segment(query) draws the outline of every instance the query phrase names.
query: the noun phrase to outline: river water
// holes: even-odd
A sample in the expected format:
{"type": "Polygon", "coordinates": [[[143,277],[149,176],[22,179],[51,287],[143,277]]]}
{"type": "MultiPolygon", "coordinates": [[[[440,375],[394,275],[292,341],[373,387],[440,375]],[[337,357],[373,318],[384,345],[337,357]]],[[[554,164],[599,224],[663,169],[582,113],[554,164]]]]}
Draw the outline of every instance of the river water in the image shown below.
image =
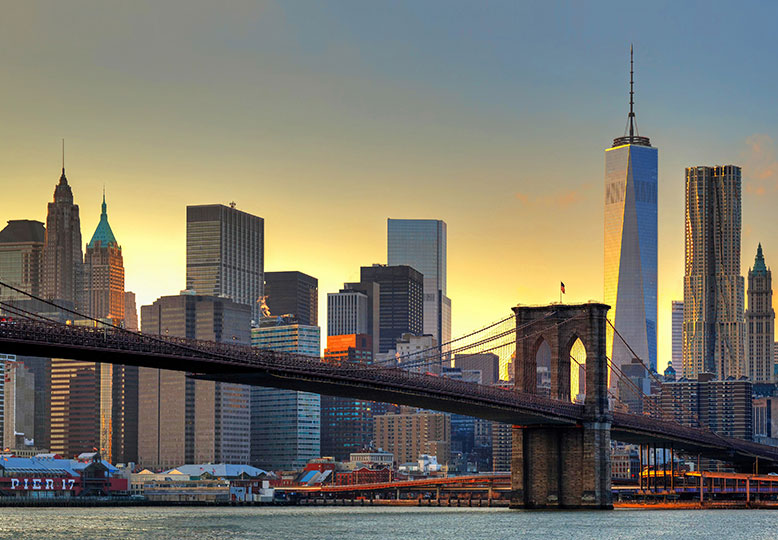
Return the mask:
{"type": "Polygon", "coordinates": [[[237,508],[233,507],[181,508],[134,507],[124,508],[0,508],[0,539],[137,539],[232,540],[236,539],[321,540],[392,540],[429,539],[495,540],[506,539],[646,539],[669,538],[698,539],[723,538],[727,540],[778,538],[778,510],[618,510],[607,512],[575,511],[513,511],[506,509],[425,508],[277,507],[237,508]]]}

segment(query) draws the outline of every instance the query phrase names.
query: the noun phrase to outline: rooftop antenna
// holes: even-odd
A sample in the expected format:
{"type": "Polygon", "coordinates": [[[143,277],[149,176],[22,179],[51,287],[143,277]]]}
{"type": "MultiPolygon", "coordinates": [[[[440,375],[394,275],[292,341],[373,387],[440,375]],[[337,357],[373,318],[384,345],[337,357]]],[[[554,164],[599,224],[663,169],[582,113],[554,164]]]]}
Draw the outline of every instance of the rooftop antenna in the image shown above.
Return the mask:
{"type": "Polygon", "coordinates": [[[631,43],[630,50],[630,101],[629,124],[629,140],[630,144],[634,144],[634,122],[635,114],[633,109],[634,103],[634,79],[633,75],[634,71],[633,46],[631,43]]]}
{"type": "Polygon", "coordinates": [[[65,167],[65,147],[64,138],[62,138],[62,171],[64,175],[65,167]]]}

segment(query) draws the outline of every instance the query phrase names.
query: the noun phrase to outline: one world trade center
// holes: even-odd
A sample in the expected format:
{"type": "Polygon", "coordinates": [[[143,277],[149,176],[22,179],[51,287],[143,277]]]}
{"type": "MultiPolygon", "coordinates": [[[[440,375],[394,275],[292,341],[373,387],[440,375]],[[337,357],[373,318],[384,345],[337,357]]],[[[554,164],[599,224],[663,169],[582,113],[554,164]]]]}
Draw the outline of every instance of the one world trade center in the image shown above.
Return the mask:
{"type": "MultiPolygon", "coordinates": [[[[604,302],[612,307],[607,315],[617,331],[608,326],[607,343],[608,355],[616,366],[628,364],[637,356],[653,371],[657,369],[657,180],[658,150],[651,145],[649,138],[638,134],[634,110],[633,60],[630,50],[630,107],[625,135],[614,139],[612,147],[605,151],[604,293],[604,302]]],[[[611,377],[611,386],[615,387],[617,377],[611,377]]]]}

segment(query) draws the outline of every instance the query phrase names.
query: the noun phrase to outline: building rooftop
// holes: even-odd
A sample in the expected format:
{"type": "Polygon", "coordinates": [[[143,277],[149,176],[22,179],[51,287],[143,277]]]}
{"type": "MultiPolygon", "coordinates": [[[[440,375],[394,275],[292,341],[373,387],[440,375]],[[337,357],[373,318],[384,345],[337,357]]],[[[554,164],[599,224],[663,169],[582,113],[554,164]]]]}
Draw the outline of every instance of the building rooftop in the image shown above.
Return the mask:
{"type": "Polygon", "coordinates": [[[111,245],[119,247],[108,221],[107,214],[107,206],[105,200],[105,195],[103,194],[102,210],[99,223],[87,247],[89,248],[93,248],[98,244],[104,247],[111,245]]]}
{"type": "Polygon", "coordinates": [[[762,275],[766,274],[767,270],[764,259],[762,249],[761,243],[759,243],[755,259],[754,265],[752,271],[756,274],[762,274],[762,275]]]}
{"type": "Polygon", "coordinates": [[[9,220],[7,225],[0,233],[0,244],[17,243],[43,243],[45,239],[45,228],[43,223],[35,220],[9,220]]]}
{"type": "Polygon", "coordinates": [[[205,464],[193,464],[185,465],[169,470],[164,474],[180,474],[197,477],[207,473],[208,474],[215,477],[232,478],[236,478],[244,474],[250,477],[255,477],[268,474],[267,471],[247,465],[227,464],[214,464],[209,463],[205,464]]]}

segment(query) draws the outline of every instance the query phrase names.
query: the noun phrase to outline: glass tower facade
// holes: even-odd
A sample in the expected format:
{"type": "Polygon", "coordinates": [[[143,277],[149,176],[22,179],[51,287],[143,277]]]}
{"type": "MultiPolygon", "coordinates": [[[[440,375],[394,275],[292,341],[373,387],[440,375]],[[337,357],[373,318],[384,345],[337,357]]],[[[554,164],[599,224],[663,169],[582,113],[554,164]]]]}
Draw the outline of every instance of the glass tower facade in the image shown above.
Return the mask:
{"type": "Polygon", "coordinates": [[[447,295],[447,227],[445,222],[441,220],[417,219],[388,219],[388,266],[407,265],[422,273],[424,282],[424,313],[423,332],[434,336],[438,343],[448,343],[451,339],[451,302],[447,295]]]}
{"type": "MultiPolygon", "coordinates": [[[[321,433],[321,400],[319,394],[272,388],[252,387],[251,396],[251,464],[267,470],[297,470],[305,466],[309,460],[320,457],[321,433]]],[[[253,347],[316,357],[320,357],[320,329],[316,326],[303,325],[277,318],[263,319],[258,328],[253,328],[251,340],[253,347]]]]}
{"type": "Polygon", "coordinates": [[[259,321],[261,314],[261,305],[259,301],[264,289],[264,219],[223,205],[187,206],[186,275],[186,287],[201,295],[226,296],[239,303],[251,306],[253,321],[259,321]]]}
{"type": "MultiPolygon", "coordinates": [[[[657,320],[657,177],[658,154],[645,137],[633,137],[633,143],[623,141],[629,137],[615,139],[613,148],[606,149],[604,267],[604,302],[611,306],[609,317],[618,331],[641,359],[648,362],[651,369],[656,372],[657,358],[656,324],[657,320]]],[[[630,363],[633,355],[620,339],[608,328],[608,356],[619,366],[630,363]]]]}

